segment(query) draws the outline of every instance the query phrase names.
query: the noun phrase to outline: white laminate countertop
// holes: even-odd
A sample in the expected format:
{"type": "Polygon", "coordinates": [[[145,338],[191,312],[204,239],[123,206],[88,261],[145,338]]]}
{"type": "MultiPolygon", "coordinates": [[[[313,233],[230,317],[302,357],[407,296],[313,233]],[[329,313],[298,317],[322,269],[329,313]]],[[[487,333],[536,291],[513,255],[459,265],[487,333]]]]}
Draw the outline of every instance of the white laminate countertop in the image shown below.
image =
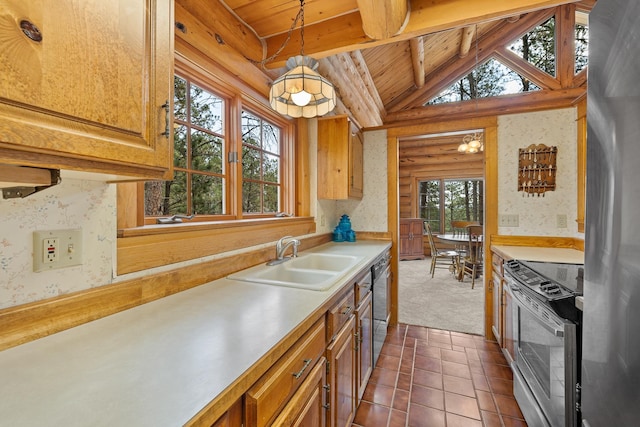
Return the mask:
{"type": "Polygon", "coordinates": [[[220,394],[266,353],[380,254],[391,246],[385,241],[363,241],[353,243],[328,243],[305,252],[322,252],[363,256],[363,260],[327,291],[314,291],[222,279],[40,339],[0,352],[0,426],[176,426],[183,425],[220,394]]]}
{"type": "Polygon", "coordinates": [[[495,251],[505,258],[512,259],[532,261],[549,262],[563,263],[584,264],[584,252],[575,249],[567,248],[534,247],[526,246],[492,245],[491,249],[495,251]]]}

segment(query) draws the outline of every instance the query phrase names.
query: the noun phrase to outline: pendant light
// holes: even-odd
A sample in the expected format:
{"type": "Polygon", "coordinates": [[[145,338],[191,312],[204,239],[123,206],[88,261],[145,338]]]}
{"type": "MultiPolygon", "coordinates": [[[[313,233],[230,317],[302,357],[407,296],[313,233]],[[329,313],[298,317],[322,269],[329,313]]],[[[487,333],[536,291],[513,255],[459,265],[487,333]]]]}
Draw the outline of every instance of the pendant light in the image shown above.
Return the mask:
{"type": "MultiPolygon", "coordinates": [[[[478,153],[483,151],[484,147],[482,138],[483,134],[481,133],[475,132],[472,134],[464,135],[462,143],[458,146],[457,151],[461,153],[470,154],[478,153]]],[[[475,30],[475,35],[476,39],[475,46],[475,65],[474,72],[478,73],[477,72],[478,64],[478,39],[477,24],[475,30]]],[[[476,114],[478,111],[478,104],[477,81],[476,82],[476,89],[475,102],[476,114]]]]}
{"type": "Polygon", "coordinates": [[[304,0],[300,0],[301,30],[301,50],[300,55],[289,58],[286,63],[288,71],[274,81],[271,87],[269,97],[271,107],[276,111],[281,114],[296,118],[301,117],[310,118],[324,115],[333,110],[336,104],[336,96],[333,84],[317,73],[318,63],[315,59],[304,55],[304,0]]]}

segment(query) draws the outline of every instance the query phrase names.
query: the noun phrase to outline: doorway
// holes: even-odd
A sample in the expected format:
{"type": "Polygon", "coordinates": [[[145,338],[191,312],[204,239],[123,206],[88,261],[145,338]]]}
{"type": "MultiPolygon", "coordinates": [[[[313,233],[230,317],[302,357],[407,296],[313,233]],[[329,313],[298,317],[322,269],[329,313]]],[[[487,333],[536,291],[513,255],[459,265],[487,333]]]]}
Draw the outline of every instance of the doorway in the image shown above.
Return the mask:
{"type": "MultiPolygon", "coordinates": [[[[497,154],[497,121],[495,117],[491,117],[418,125],[407,128],[388,130],[389,178],[389,228],[393,233],[394,247],[398,247],[398,229],[400,218],[407,217],[420,217],[420,200],[418,196],[418,187],[421,180],[460,178],[466,180],[483,179],[483,192],[485,248],[484,266],[491,265],[487,250],[490,246],[490,236],[497,232],[497,174],[494,167],[497,154]],[[482,131],[484,139],[484,151],[480,154],[465,154],[457,151],[457,147],[469,131],[482,131]],[[431,148],[424,150],[426,159],[418,161],[415,155],[419,150],[421,145],[431,148]],[[476,160],[472,161],[470,156],[477,156],[476,160]],[[454,161],[446,161],[448,155],[454,161]],[[429,174],[438,173],[437,177],[429,174]]],[[[483,274],[480,288],[476,279],[475,296],[479,296],[481,328],[473,333],[480,333],[491,339],[490,323],[492,310],[492,291],[487,275],[483,274]]],[[[401,307],[399,283],[403,280],[402,274],[406,272],[400,263],[424,263],[423,268],[416,268],[423,273],[421,279],[423,284],[430,280],[428,261],[396,261],[394,275],[399,279],[392,290],[392,300],[393,314],[397,323],[401,307]]],[[[470,280],[459,282],[450,277],[450,288],[460,285],[471,290],[470,280]]],[[[445,270],[440,270],[444,274],[450,274],[445,270]]]]}

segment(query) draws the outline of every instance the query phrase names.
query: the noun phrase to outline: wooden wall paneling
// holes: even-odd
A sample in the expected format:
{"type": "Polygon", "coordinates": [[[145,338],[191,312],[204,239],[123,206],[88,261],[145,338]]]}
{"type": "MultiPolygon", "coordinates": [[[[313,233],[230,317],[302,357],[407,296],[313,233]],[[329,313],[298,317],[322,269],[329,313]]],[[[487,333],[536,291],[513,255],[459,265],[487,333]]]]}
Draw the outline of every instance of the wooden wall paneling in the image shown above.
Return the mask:
{"type": "Polygon", "coordinates": [[[409,42],[401,41],[393,43],[374,49],[363,49],[361,52],[368,66],[369,72],[375,84],[382,102],[386,105],[404,93],[407,87],[413,86],[414,82],[414,78],[412,74],[408,73],[396,73],[395,70],[412,67],[411,58],[409,54],[410,50],[409,42]]]}
{"type": "Polygon", "coordinates": [[[368,92],[375,104],[379,113],[383,119],[386,112],[386,110],[371,74],[366,61],[361,51],[357,50],[349,53],[356,69],[359,73],[368,92]]]}

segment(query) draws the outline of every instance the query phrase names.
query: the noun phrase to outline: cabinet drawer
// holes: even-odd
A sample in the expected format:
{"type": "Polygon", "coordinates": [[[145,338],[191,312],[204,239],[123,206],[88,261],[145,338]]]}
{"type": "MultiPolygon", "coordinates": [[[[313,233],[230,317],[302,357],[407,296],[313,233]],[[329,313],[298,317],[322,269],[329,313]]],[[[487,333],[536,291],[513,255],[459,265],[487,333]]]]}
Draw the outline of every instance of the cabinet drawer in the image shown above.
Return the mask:
{"type": "Polygon", "coordinates": [[[327,320],[327,340],[328,342],[332,341],[335,335],[353,314],[355,309],[354,298],[354,290],[352,287],[347,294],[334,306],[329,310],[327,320]]]}
{"type": "Polygon", "coordinates": [[[362,302],[372,290],[372,275],[370,271],[364,276],[355,282],[355,296],[356,306],[359,306],[362,302]]]}
{"type": "Polygon", "coordinates": [[[492,264],[493,270],[501,276],[503,276],[504,273],[503,268],[503,258],[498,255],[494,252],[493,254],[492,252],[492,264]]]}
{"type": "Polygon", "coordinates": [[[323,317],[293,345],[245,395],[246,419],[247,426],[260,427],[269,426],[277,415],[303,382],[324,352],[326,344],[325,339],[325,322],[323,317]]]}

